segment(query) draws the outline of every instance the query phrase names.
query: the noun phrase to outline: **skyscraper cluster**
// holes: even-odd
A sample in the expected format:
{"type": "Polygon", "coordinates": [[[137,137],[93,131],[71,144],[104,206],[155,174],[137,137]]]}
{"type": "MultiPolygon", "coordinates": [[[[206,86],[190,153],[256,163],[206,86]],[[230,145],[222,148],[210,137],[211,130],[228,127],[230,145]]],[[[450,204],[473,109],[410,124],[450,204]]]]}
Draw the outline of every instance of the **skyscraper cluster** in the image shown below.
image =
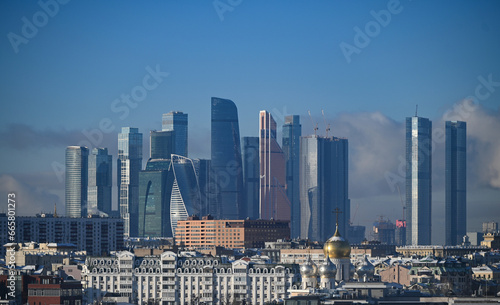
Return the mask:
{"type": "MultiPolygon", "coordinates": [[[[282,118],[282,140],[280,145],[277,123],[270,112],[264,110],[259,113],[259,135],[240,138],[237,106],[232,100],[213,97],[211,101],[211,159],[193,159],[188,157],[188,115],[178,110],[163,114],[162,131],[150,130],[149,157],[143,169],[143,136],[137,128],[123,127],[118,137],[117,180],[118,213],[124,221],[124,236],[155,237],[174,236],[178,220],[185,220],[190,216],[212,215],[216,219],[269,219],[289,221],[291,237],[324,241],[336,231],[332,211],[337,210],[339,230],[347,235],[350,231],[350,205],[348,181],[348,139],[331,136],[318,136],[316,127],[313,135],[303,136],[299,116],[293,115],[282,118]]],[[[416,116],[406,118],[406,218],[396,222],[396,233],[393,239],[400,244],[423,245],[431,244],[432,224],[432,123],[429,119],[416,116]]],[[[112,159],[106,148],[94,148],[90,153],[86,147],[68,146],[66,153],[66,205],[68,217],[81,217],[97,213],[111,214],[112,159]]],[[[466,122],[449,121],[445,123],[446,133],[446,199],[445,233],[447,246],[460,244],[466,232],[466,122]]]]}
{"type": "MultiPolygon", "coordinates": [[[[297,114],[282,118],[282,140],[280,145],[277,123],[270,112],[264,110],[259,113],[259,135],[240,138],[237,106],[232,100],[213,97],[211,101],[211,160],[188,158],[188,115],[179,111],[172,111],[162,115],[162,131],[150,130],[149,157],[143,169],[143,134],[136,128],[124,126],[118,135],[117,186],[118,213],[124,221],[124,237],[167,237],[176,235],[177,222],[194,215],[201,216],[210,214],[217,219],[259,219],[288,221],[292,236],[320,240],[324,240],[335,232],[332,210],[338,207],[342,212],[339,223],[342,231],[347,232],[350,211],[348,195],[348,156],[347,139],[332,137],[310,136],[302,137],[300,118],[297,114]]],[[[70,146],[67,151],[66,202],[69,217],[85,217],[89,213],[101,212],[111,214],[112,157],[102,148],[92,150],[90,156],[87,148],[70,146]]]]}

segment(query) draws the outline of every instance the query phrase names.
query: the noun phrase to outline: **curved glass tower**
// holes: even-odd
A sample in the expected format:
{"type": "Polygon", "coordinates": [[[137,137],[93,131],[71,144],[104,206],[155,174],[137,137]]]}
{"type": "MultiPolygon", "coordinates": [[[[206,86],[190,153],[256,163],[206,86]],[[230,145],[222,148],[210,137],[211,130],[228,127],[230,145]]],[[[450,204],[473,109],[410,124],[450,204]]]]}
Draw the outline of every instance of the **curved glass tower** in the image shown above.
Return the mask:
{"type": "Polygon", "coordinates": [[[171,169],[173,176],[173,181],[170,202],[170,216],[172,233],[175,237],[175,228],[176,230],[178,220],[186,220],[189,215],[199,215],[201,204],[201,197],[200,190],[193,161],[191,159],[177,155],[171,155],[171,169]]]}
{"type": "Polygon", "coordinates": [[[66,154],[65,158],[66,168],[65,194],[66,214],[69,217],[87,217],[88,166],[88,156],[89,152],[87,147],[75,146],[68,146],[66,150],[66,154]]]}
{"type": "Polygon", "coordinates": [[[242,162],[237,108],[231,100],[212,97],[211,104],[211,165],[215,178],[218,195],[216,216],[220,219],[237,219],[242,218],[243,202],[243,183],[242,162]]]}

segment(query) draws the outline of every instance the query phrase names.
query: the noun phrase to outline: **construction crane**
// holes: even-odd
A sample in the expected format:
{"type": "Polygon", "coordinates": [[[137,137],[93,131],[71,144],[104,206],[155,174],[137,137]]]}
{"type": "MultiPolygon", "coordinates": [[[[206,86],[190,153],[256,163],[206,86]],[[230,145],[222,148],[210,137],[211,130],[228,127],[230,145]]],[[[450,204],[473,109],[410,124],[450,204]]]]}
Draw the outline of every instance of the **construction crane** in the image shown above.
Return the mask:
{"type": "Polygon", "coordinates": [[[418,104],[416,104],[415,118],[416,116],[417,118],[418,108],[418,104]]]}
{"type": "Polygon", "coordinates": [[[326,128],[326,137],[328,137],[328,134],[330,130],[330,124],[327,124],[325,116],[323,109],[321,110],[324,121],[326,128]]]}
{"type": "Polygon", "coordinates": [[[359,202],[357,202],[356,207],[356,209],[353,216],[349,221],[349,225],[353,225],[354,224],[354,220],[357,214],[359,207],[359,202]]]}
{"type": "Polygon", "coordinates": [[[315,124],[311,114],[310,110],[308,110],[308,113],[310,117],[312,124],[314,127],[314,133],[315,137],[317,135],[318,125],[317,123],[315,124]]]}

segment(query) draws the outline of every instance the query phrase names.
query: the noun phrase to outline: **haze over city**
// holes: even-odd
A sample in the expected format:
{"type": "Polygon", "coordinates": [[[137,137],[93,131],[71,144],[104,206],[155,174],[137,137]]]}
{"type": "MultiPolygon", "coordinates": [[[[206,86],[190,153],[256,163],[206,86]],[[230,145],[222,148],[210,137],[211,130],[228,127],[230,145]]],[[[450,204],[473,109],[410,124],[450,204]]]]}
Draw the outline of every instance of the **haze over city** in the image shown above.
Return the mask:
{"type": "MultiPolygon", "coordinates": [[[[467,121],[467,183],[468,231],[480,231],[481,222],[498,219],[500,215],[500,68],[499,3],[494,1],[432,2],[428,1],[296,2],[235,1],[228,9],[209,2],[84,3],[69,0],[45,22],[33,20],[42,8],[37,3],[0,2],[0,20],[4,36],[0,43],[0,96],[3,108],[0,126],[0,193],[5,199],[10,191],[18,192],[18,215],[33,215],[42,211],[52,211],[55,203],[60,213],[64,213],[64,160],[66,147],[87,141],[91,147],[107,147],[116,161],[118,133],[122,127],[136,127],[144,134],[143,165],[149,155],[149,130],[161,130],[163,113],[177,110],[189,114],[189,158],[210,158],[210,98],[218,97],[231,99],[237,105],[241,136],[258,136],[259,110],[268,110],[281,129],[286,115],[300,115],[303,136],[314,134],[314,126],[318,123],[318,135],[325,135],[327,123],[332,127],[328,134],[349,139],[349,196],[351,200],[351,219],[354,224],[366,225],[368,233],[373,222],[381,216],[394,220],[401,217],[403,210],[396,184],[404,191],[405,117],[414,116],[418,103],[418,115],[432,120],[434,132],[444,131],[444,120],[467,121]],[[137,86],[142,86],[144,95],[128,101],[123,96],[137,94],[137,86]],[[25,19],[34,24],[36,31],[27,31],[25,19]]],[[[432,198],[433,244],[444,243],[444,138],[436,135],[433,139],[432,198]]]]}

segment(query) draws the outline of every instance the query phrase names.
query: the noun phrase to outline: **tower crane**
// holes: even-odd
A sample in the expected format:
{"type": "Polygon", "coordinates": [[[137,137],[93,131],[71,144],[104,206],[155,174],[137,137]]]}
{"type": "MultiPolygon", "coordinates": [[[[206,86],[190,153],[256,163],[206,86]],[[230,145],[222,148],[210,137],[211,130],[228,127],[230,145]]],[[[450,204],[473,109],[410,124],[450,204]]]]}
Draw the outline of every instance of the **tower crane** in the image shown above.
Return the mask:
{"type": "Polygon", "coordinates": [[[316,137],[318,128],[318,123],[315,124],[313,118],[312,118],[310,110],[308,110],[308,113],[311,120],[312,124],[314,127],[314,134],[316,137]]]}
{"type": "Polygon", "coordinates": [[[331,129],[330,128],[330,124],[327,124],[327,123],[323,109],[321,110],[324,121],[326,128],[326,137],[328,137],[328,134],[331,129]]]}

